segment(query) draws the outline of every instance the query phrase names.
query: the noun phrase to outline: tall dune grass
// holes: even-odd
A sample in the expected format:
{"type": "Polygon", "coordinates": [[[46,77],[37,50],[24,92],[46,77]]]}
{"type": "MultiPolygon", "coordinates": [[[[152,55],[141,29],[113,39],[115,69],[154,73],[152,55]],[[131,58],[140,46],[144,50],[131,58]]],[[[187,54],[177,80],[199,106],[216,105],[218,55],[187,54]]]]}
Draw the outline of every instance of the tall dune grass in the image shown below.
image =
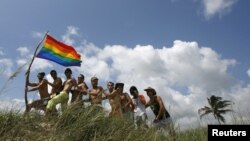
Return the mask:
{"type": "Polygon", "coordinates": [[[154,128],[142,128],[136,129],[132,121],[126,119],[110,118],[106,116],[105,112],[93,106],[88,107],[84,109],[72,106],[60,115],[55,116],[46,116],[39,114],[36,112],[32,112],[26,115],[20,113],[10,112],[0,113],[0,134],[1,140],[13,140],[42,141],[46,140],[55,141],[184,141],[197,140],[202,141],[207,139],[207,128],[199,128],[176,133],[171,135],[163,131],[158,130],[154,128]]]}

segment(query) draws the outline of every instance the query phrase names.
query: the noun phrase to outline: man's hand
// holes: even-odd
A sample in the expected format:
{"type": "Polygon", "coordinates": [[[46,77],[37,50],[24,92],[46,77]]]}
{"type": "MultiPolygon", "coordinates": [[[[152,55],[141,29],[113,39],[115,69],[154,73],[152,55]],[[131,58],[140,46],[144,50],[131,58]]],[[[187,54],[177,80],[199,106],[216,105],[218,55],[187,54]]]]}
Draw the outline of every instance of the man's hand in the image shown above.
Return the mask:
{"type": "Polygon", "coordinates": [[[50,97],[51,98],[55,97],[57,95],[55,94],[51,94],[50,97]]]}
{"type": "Polygon", "coordinates": [[[28,91],[28,88],[26,86],[25,88],[25,93],[29,92],[28,91]]]}
{"type": "Polygon", "coordinates": [[[155,118],[153,122],[155,123],[158,123],[160,120],[156,118],[156,120],[155,118]]]}

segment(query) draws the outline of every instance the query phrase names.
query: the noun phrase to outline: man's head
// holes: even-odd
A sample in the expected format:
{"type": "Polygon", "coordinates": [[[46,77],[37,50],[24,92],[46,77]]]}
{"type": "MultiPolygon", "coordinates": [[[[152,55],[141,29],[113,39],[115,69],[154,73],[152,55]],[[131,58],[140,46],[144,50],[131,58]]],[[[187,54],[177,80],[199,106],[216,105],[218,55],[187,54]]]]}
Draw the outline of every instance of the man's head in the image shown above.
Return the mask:
{"type": "Polygon", "coordinates": [[[113,91],[114,87],[114,83],[110,81],[107,83],[107,86],[109,90],[109,91],[113,91]]]}
{"type": "Polygon", "coordinates": [[[135,98],[139,97],[138,96],[138,91],[136,87],[135,86],[131,86],[130,89],[130,94],[135,98]]]}
{"type": "Polygon", "coordinates": [[[83,74],[80,74],[78,77],[78,82],[83,82],[85,77],[83,74]]]}
{"type": "Polygon", "coordinates": [[[72,73],[72,70],[70,68],[66,68],[64,74],[65,72],[66,77],[70,77],[72,73]]]}
{"type": "Polygon", "coordinates": [[[52,77],[52,78],[56,79],[54,78],[57,78],[57,74],[56,70],[52,70],[51,69],[50,74],[52,77]]]}
{"type": "Polygon", "coordinates": [[[118,89],[118,87],[121,92],[123,92],[124,87],[124,83],[116,83],[115,85],[115,89],[118,89]]]}
{"type": "Polygon", "coordinates": [[[145,89],[144,89],[149,97],[151,97],[157,94],[156,93],[156,92],[154,88],[150,87],[149,87],[145,89]]]}
{"type": "Polygon", "coordinates": [[[45,75],[45,73],[43,72],[39,72],[37,76],[39,80],[43,79],[45,75]]]}
{"type": "Polygon", "coordinates": [[[91,78],[91,83],[93,87],[99,86],[98,85],[98,78],[94,76],[91,78]]]}

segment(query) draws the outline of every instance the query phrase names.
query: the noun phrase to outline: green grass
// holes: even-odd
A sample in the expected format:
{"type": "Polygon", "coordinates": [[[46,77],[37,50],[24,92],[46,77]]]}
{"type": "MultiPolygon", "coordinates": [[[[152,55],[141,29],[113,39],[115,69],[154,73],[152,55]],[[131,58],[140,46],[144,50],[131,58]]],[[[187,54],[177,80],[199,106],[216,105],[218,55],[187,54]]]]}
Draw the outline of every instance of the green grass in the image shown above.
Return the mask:
{"type": "Polygon", "coordinates": [[[177,132],[173,135],[167,134],[156,129],[152,128],[135,129],[134,125],[131,121],[124,119],[111,118],[105,117],[105,113],[101,110],[95,107],[89,107],[84,109],[80,109],[76,107],[72,107],[65,111],[62,115],[58,116],[43,116],[35,112],[25,115],[21,113],[10,112],[0,113],[0,134],[1,140],[13,140],[42,141],[46,140],[51,141],[115,141],[191,141],[189,140],[196,141],[194,140],[200,141],[207,140],[207,129],[205,128],[189,130],[181,132],[177,132]]]}

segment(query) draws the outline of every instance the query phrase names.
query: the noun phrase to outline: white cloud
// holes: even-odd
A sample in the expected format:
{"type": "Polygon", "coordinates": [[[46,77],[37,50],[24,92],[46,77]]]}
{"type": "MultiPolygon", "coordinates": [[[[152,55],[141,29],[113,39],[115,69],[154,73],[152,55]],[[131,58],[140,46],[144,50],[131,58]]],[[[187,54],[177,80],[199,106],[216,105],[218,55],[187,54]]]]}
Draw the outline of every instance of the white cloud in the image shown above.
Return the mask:
{"type": "Polygon", "coordinates": [[[11,59],[6,58],[2,58],[1,60],[0,58],[0,75],[9,77],[11,75],[12,71],[13,63],[11,59]]]}
{"type": "MultiPolygon", "coordinates": [[[[115,82],[120,81],[125,83],[125,91],[129,92],[129,87],[133,85],[137,86],[140,92],[145,95],[144,88],[151,86],[155,88],[160,96],[162,96],[165,105],[175,119],[180,124],[181,128],[199,126],[200,124],[198,114],[198,109],[208,104],[207,103],[206,98],[213,94],[225,97],[226,99],[234,97],[232,95],[231,88],[237,84],[235,78],[228,73],[228,68],[236,65],[236,60],[232,59],[224,59],[215,51],[208,47],[200,47],[197,42],[187,42],[176,40],[172,47],[165,47],[157,49],[150,45],[144,46],[138,45],[133,48],[120,45],[107,45],[103,48],[99,48],[92,43],[84,43],[76,49],[81,53],[83,62],[81,67],[78,71],[85,74],[87,83],[90,77],[94,75],[98,76],[100,80],[106,81],[110,80],[115,82]],[[186,88],[187,90],[185,94],[179,89],[174,89],[176,86],[182,88],[186,88]]],[[[242,94],[241,99],[233,99],[240,102],[245,100],[243,99],[248,97],[242,94]]],[[[247,109],[248,103],[246,103],[243,108],[247,109]]],[[[241,90],[239,87],[237,92],[241,90]]]]}
{"type": "Polygon", "coordinates": [[[33,62],[31,70],[33,71],[38,70],[42,70],[50,68],[53,68],[53,66],[50,62],[50,61],[44,59],[36,58],[35,58],[34,62],[33,62]]]}
{"type": "Polygon", "coordinates": [[[3,56],[4,54],[3,48],[1,46],[0,48],[0,56],[3,56]]]}
{"type": "MultiPolygon", "coordinates": [[[[35,57],[34,61],[31,68],[31,71],[42,70],[50,68],[53,68],[53,66],[51,62],[51,61],[43,59],[37,58],[35,57]]],[[[28,66],[32,59],[33,55],[34,54],[28,54],[30,55],[25,55],[24,57],[24,55],[17,59],[16,62],[18,66],[21,66],[27,63],[29,64],[26,66],[25,70],[27,70],[28,66]]]]}
{"type": "Polygon", "coordinates": [[[62,38],[63,42],[69,45],[73,45],[75,42],[75,40],[70,37],[73,35],[78,35],[78,29],[80,28],[73,26],[68,26],[67,29],[66,33],[64,33],[66,34],[62,36],[62,38]]]}
{"type": "Polygon", "coordinates": [[[44,33],[35,31],[32,32],[32,37],[35,38],[42,39],[44,35],[44,33]]]}
{"type": "Polygon", "coordinates": [[[18,59],[16,62],[18,66],[21,66],[27,63],[27,60],[25,59],[18,59]]]}
{"type": "Polygon", "coordinates": [[[212,17],[217,14],[219,14],[219,16],[222,16],[227,13],[231,11],[232,7],[238,0],[202,0],[202,2],[204,9],[204,14],[207,19],[208,19],[212,17]]]}
{"type": "Polygon", "coordinates": [[[247,74],[250,78],[250,69],[247,70],[247,74]]]}
{"type": "Polygon", "coordinates": [[[30,52],[28,48],[26,47],[20,47],[16,49],[20,54],[21,56],[25,56],[30,52]]]}
{"type": "Polygon", "coordinates": [[[19,112],[23,112],[25,110],[24,101],[25,100],[17,99],[13,99],[11,100],[1,100],[0,103],[0,111],[4,111],[8,112],[6,111],[19,112]]]}

